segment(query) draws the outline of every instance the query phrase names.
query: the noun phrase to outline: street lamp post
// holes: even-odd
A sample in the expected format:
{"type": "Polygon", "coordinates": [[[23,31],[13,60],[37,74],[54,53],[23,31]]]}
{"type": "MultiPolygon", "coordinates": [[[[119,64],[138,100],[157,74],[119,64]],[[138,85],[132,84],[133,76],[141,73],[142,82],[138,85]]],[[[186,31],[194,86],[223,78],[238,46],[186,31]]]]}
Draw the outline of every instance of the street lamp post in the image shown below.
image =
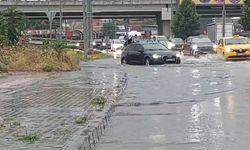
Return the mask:
{"type": "Polygon", "coordinates": [[[171,0],[171,14],[170,18],[171,16],[170,25],[170,29],[169,27],[170,33],[170,39],[172,36],[172,31],[171,27],[173,18],[173,0],[171,0]]]}
{"type": "Polygon", "coordinates": [[[87,28],[87,23],[86,8],[86,1],[88,0],[82,0],[83,10],[83,29],[84,39],[83,37],[84,41],[84,60],[87,61],[87,52],[88,54],[87,49],[88,49],[88,45],[87,42],[88,44],[88,40],[87,36],[88,38],[87,33],[88,29],[87,28]]]}
{"type": "Polygon", "coordinates": [[[225,29],[226,15],[225,4],[225,0],[223,0],[223,4],[222,15],[222,20],[223,18],[222,22],[223,20],[222,25],[222,36],[225,37],[225,29]]]}
{"type": "Polygon", "coordinates": [[[59,38],[62,39],[63,30],[62,25],[62,14],[63,16],[62,11],[62,0],[60,0],[60,34],[59,38]]]}
{"type": "Polygon", "coordinates": [[[48,11],[49,25],[50,39],[52,39],[52,19],[50,9],[50,0],[48,0],[48,11]]]}
{"type": "Polygon", "coordinates": [[[84,26],[83,24],[84,28],[84,58],[85,62],[87,60],[87,56],[88,52],[91,47],[92,41],[92,0],[83,0],[83,18],[84,26]]]}

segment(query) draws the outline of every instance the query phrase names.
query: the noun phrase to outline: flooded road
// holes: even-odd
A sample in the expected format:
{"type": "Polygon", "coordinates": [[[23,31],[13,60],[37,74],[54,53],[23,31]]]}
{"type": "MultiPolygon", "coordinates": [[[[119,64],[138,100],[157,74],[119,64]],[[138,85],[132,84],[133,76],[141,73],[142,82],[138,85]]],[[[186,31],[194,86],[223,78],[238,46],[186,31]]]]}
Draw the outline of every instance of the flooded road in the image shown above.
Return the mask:
{"type": "Polygon", "coordinates": [[[96,147],[97,150],[234,150],[239,149],[244,150],[248,150],[250,145],[250,120],[250,61],[244,61],[226,62],[213,56],[195,59],[191,57],[184,58],[183,63],[179,65],[145,66],[133,66],[129,65],[121,66],[123,71],[127,73],[128,83],[127,87],[123,96],[117,105],[109,127],[99,143],[96,147]]]}

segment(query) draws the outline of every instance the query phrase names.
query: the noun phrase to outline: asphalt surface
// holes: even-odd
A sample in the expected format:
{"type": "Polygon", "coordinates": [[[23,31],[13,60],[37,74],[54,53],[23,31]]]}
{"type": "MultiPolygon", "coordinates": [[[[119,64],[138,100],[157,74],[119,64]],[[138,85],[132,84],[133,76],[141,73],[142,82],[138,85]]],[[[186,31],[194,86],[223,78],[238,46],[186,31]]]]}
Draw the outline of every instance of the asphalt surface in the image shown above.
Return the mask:
{"type": "MultiPolygon", "coordinates": [[[[139,66],[129,65],[121,66],[122,70],[127,73],[128,84],[124,94],[120,101],[118,102],[109,127],[99,143],[96,147],[96,150],[234,150],[238,149],[243,150],[248,150],[250,146],[250,98],[250,61],[239,61],[227,62],[216,56],[210,56],[208,57],[194,58],[190,57],[184,58],[182,64],[178,65],[173,64],[156,66],[139,66]]],[[[109,62],[112,64],[115,63],[119,64],[119,60],[109,62]]]]}

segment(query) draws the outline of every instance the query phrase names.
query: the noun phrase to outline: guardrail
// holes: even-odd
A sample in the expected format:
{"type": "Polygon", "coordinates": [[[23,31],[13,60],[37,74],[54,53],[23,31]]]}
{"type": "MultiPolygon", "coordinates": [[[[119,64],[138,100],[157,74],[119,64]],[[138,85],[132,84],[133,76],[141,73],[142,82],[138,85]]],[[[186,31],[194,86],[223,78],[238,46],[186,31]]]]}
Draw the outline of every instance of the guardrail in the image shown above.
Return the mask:
{"type": "MultiPolygon", "coordinates": [[[[45,41],[54,41],[59,39],[42,38],[36,37],[32,37],[29,39],[29,43],[32,44],[39,45],[43,45],[45,41]]],[[[73,48],[79,49],[83,49],[83,47],[84,41],[82,40],[66,40],[67,42],[67,46],[73,48]]]]}
{"type": "MultiPolygon", "coordinates": [[[[166,4],[171,3],[171,1],[172,0],[93,0],[92,3],[94,5],[121,5],[138,4],[166,4]]],[[[60,4],[60,0],[0,0],[0,4],[3,5],[58,5],[60,4]]],[[[82,0],[62,0],[63,5],[80,5],[82,4],[82,0]]],[[[172,1],[174,3],[176,2],[172,1]]]]}

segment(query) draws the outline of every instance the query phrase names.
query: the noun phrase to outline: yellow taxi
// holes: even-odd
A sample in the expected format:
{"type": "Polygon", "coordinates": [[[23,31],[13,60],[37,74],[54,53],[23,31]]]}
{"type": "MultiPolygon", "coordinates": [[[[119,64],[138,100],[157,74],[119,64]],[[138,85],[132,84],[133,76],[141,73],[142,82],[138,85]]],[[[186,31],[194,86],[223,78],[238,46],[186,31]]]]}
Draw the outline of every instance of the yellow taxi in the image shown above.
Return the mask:
{"type": "Polygon", "coordinates": [[[219,40],[219,42],[216,50],[218,54],[222,54],[226,60],[232,60],[245,59],[250,58],[250,44],[248,38],[236,35],[232,37],[225,37],[219,40]]]}

